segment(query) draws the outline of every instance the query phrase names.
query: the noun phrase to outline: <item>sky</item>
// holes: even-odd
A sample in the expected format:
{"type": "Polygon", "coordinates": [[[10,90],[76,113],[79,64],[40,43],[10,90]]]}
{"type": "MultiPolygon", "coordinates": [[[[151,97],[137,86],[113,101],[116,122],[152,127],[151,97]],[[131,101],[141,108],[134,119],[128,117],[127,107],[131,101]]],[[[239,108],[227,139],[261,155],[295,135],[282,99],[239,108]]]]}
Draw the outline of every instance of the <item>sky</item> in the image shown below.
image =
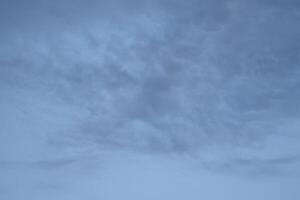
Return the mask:
{"type": "Polygon", "coordinates": [[[300,200],[300,192],[300,0],[93,0],[0,0],[0,199],[7,200],[218,200],[300,200]]]}

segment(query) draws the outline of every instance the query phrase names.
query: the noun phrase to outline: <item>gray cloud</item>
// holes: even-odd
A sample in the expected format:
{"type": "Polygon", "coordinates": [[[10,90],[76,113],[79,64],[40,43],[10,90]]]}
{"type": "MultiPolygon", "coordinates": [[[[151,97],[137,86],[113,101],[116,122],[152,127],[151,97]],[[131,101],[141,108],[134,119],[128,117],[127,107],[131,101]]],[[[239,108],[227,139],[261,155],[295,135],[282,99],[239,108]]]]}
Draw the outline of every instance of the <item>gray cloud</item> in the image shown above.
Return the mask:
{"type": "MultiPolygon", "coordinates": [[[[299,74],[300,53],[299,5],[296,1],[246,1],[242,0],[210,1],[174,1],[170,0],[154,1],[130,1],[125,3],[117,0],[111,1],[37,1],[0,1],[0,43],[0,110],[0,119],[4,125],[0,129],[0,166],[7,166],[27,164],[43,169],[73,167],[89,161],[83,161],[86,157],[103,152],[128,152],[133,155],[164,157],[167,161],[171,156],[184,163],[186,156],[201,163],[200,168],[236,174],[278,175],[282,172],[298,173],[299,139],[299,104],[300,94],[297,89],[300,83],[299,74]]],[[[105,159],[115,154],[109,153],[105,159]]]]}

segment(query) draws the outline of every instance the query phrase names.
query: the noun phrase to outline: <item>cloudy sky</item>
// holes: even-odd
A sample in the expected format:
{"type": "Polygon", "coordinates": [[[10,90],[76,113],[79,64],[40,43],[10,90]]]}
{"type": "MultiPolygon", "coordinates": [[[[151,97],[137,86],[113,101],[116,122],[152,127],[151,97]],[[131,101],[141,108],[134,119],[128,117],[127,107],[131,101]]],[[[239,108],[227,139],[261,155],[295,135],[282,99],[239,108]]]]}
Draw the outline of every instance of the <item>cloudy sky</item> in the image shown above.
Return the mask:
{"type": "Polygon", "coordinates": [[[300,200],[300,0],[294,0],[76,0],[0,0],[0,199],[7,200],[207,200],[300,200]]]}

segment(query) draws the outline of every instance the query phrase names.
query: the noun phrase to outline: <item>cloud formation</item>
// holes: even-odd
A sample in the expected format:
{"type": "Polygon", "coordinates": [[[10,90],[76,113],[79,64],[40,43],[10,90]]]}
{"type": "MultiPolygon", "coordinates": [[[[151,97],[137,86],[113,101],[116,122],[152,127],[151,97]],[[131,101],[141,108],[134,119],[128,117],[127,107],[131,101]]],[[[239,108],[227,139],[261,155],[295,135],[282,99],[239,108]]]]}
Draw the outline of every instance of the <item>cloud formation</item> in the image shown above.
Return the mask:
{"type": "MultiPolygon", "coordinates": [[[[0,171],[16,166],[45,169],[82,165],[81,161],[90,163],[90,156],[96,159],[104,152],[127,152],[131,155],[141,155],[168,158],[173,156],[181,162],[186,162],[186,156],[202,169],[235,174],[254,175],[299,174],[299,119],[300,53],[299,2],[294,0],[262,0],[258,1],[234,0],[219,1],[215,0],[185,1],[162,0],[150,1],[145,0],[139,1],[131,0],[125,3],[119,0],[55,1],[11,1],[1,0],[0,5],[0,91],[0,119],[2,123],[0,130],[0,171]]],[[[109,160],[115,153],[110,153],[102,159],[109,160]]]]}

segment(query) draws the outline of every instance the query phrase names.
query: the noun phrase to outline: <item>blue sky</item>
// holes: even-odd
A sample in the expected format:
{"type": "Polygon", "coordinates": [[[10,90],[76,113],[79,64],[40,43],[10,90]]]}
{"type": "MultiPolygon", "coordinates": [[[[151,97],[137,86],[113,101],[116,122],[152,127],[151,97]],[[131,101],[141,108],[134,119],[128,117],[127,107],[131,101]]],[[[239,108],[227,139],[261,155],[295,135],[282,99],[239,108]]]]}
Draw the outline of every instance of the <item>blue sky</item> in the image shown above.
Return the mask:
{"type": "Polygon", "coordinates": [[[25,199],[38,200],[81,200],[85,199],[126,200],[180,200],[184,199],[227,200],[252,199],[263,200],[298,200],[300,196],[300,106],[300,3],[296,0],[151,0],[130,0],[125,2],[120,0],[72,0],[0,0],[0,199],[15,200],[25,199]]]}

